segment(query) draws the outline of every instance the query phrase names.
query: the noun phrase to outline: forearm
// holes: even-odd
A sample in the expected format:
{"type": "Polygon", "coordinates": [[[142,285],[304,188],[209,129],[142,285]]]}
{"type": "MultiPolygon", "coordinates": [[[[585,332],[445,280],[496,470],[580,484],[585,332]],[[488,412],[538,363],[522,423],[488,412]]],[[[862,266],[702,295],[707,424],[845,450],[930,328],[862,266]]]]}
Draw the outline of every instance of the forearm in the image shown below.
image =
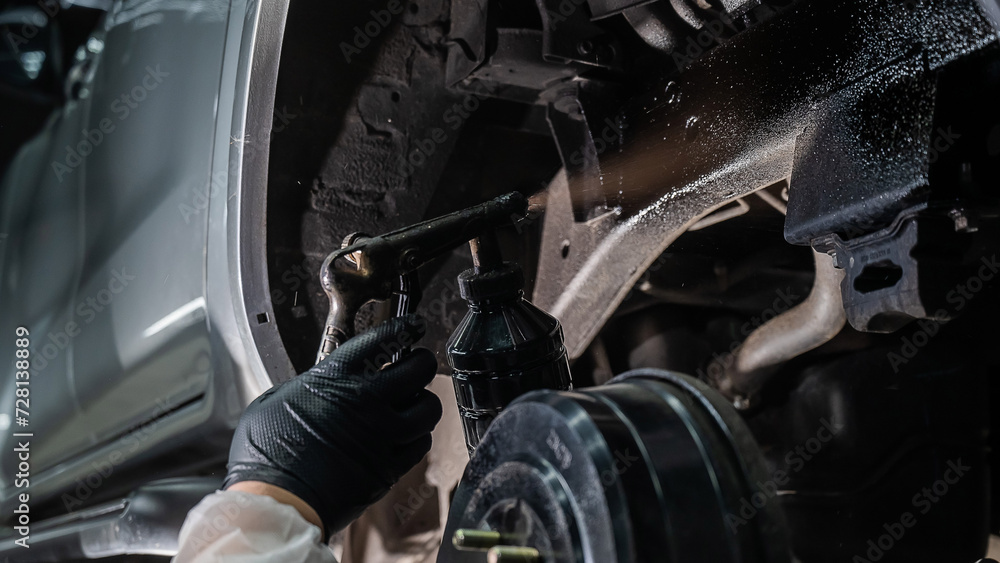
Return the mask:
{"type": "Polygon", "coordinates": [[[225,490],[243,492],[271,497],[281,504],[285,504],[294,507],[306,521],[316,526],[322,530],[323,525],[317,512],[303,500],[297,496],[286,490],[268,483],[257,481],[244,481],[235,483],[225,490]]]}
{"type": "Polygon", "coordinates": [[[258,560],[279,561],[300,561],[306,563],[336,563],[336,559],[328,547],[321,542],[321,529],[308,521],[293,505],[280,502],[270,495],[256,494],[231,489],[209,495],[190,511],[180,532],[178,553],[174,560],[178,563],[209,563],[241,557],[254,557],[258,560]]]}

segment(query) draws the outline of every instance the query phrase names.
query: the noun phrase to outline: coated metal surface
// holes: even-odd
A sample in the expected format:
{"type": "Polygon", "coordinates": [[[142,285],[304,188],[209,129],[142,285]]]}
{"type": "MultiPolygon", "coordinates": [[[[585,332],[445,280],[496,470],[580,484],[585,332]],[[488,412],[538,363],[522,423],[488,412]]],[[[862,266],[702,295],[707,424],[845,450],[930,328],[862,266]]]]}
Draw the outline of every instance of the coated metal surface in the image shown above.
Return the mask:
{"type": "Polygon", "coordinates": [[[836,265],[844,271],[841,290],[848,321],[859,331],[892,333],[915,319],[932,319],[936,322],[946,322],[958,316],[953,303],[947,298],[970,277],[974,277],[988,261],[983,258],[988,252],[982,243],[994,239],[995,221],[981,221],[975,216],[956,208],[930,209],[925,205],[920,205],[899,215],[891,225],[879,231],[845,241],[837,233],[818,239],[815,247],[833,255],[836,265]]]}
{"type": "Polygon", "coordinates": [[[790,177],[786,240],[802,244],[850,219],[896,214],[910,199],[927,193],[926,173],[933,109],[935,72],[958,58],[997,43],[997,33],[976,2],[959,0],[932,3],[919,10],[908,10],[903,2],[846,1],[842,2],[802,1],[734,38],[692,64],[677,78],[626,110],[625,142],[619,150],[600,155],[603,192],[622,201],[621,212],[580,224],[559,201],[568,191],[558,176],[550,187],[538,279],[552,280],[535,286],[534,302],[563,321],[570,357],[578,357],[639,277],[663,250],[702,215],[758,188],[790,177]],[[766,72],[747,73],[759,61],[780,61],[766,72]],[[834,198],[838,212],[820,213],[817,204],[834,198]]]}

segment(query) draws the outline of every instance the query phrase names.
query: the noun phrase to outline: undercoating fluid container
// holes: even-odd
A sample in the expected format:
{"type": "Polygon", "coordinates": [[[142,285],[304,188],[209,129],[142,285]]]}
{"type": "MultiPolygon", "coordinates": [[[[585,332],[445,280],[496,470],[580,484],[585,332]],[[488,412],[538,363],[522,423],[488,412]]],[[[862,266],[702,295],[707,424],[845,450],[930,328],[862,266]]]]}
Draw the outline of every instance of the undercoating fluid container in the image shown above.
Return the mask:
{"type": "Polygon", "coordinates": [[[539,389],[567,390],[573,387],[561,325],[559,321],[523,298],[524,279],[520,267],[510,262],[502,262],[493,267],[477,267],[463,272],[458,278],[460,294],[468,303],[470,309],[448,341],[447,356],[453,371],[453,381],[468,448],[471,457],[493,419],[512,401],[526,392],[539,389]]]}

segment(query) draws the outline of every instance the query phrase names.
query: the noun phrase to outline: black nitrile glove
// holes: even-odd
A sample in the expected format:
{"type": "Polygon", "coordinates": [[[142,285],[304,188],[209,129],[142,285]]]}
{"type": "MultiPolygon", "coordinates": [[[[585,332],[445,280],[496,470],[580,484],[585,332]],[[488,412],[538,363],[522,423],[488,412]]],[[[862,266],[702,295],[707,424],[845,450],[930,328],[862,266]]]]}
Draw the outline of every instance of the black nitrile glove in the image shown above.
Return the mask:
{"type": "Polygon", "coordinates": [[[437,365],[434,354],[426,349],[415,349],[399,361],[380,370],[394,352],[423,336],[424,321],[412,315],[393,319],[345,342],[321,363],[302,374],[263,393],[247,407],[237,427],[231,447],[224,489],[240,481],[261,481],[284,489],[303,499],[319,514],[328,536],[346,526],[379,498],[428,452],[432,443],[430,433],[442,415],[442,404],[432,392],[423,388],[433,380],[437,365]]]}

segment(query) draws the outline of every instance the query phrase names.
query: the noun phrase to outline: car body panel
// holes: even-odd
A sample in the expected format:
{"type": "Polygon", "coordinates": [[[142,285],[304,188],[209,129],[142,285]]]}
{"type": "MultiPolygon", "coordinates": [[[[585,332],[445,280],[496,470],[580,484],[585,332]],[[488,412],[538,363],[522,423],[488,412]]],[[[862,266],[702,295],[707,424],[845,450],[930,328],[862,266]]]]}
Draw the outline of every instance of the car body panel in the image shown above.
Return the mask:
{"type": "MultiPolygon", "coordinates": [[[[36,505],[47,503],[70,510],[136,487],[140,464],[147,466],[146,479],[183,472],[187,468],[224,461],[228,439],[244,405],[272,383],[250,339],[239,274],[238,222],[240,175],[243,153],[239,140],[246,110],[260,3],[224,0],[199,3],[149,0],[118,3],[92,38],[80,66],[82,81],[67,87],[76,94],[16,156],[0,190],[0,336],[3,377],[0,387],[0,447],[9,452],[19,431],[32,432],[30,489],[36,505]],[[18,428],[14,408],[14,331],[19,325],[30,329],[32,361],[30,425],[18,428]],[[151,461],[159,475],[147,473],[151,461]]],[[[16,459],[5,455],[0,466],[0,506],[10,506],[21,487],[15,487],[16,459]]],[[[285,3],[271,2],[265,11],[283,19],[285,3]]]]}

